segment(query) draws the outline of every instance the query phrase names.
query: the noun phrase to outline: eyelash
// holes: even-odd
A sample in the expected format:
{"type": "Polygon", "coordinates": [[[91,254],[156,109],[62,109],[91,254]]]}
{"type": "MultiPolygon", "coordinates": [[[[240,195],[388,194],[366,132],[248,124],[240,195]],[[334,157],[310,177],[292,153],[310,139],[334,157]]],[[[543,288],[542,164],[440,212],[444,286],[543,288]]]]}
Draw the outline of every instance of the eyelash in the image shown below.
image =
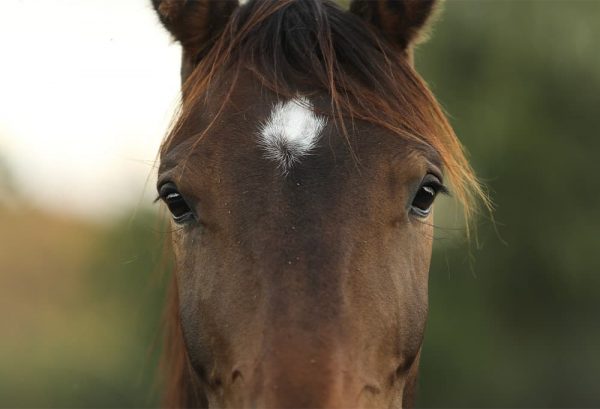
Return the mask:
{"type": "Polygon", "coordinates": [[[417,217],[424,218],[430,215],[434,201],[439,194],[449,194],[448,190],[434,175],[427,175],[414,195],[410,208],[410,212],[417,217]]]}
{"type": "Polygon", "coordinates": [[[160,200],[165,203],[172,215],[174,221],[179,224],[187,223],[197,219],[194,211],[183,196],[178,190],[175,184],[171,182],[166,182],[159,187],[159,194],[156,200],[160,200]]]}

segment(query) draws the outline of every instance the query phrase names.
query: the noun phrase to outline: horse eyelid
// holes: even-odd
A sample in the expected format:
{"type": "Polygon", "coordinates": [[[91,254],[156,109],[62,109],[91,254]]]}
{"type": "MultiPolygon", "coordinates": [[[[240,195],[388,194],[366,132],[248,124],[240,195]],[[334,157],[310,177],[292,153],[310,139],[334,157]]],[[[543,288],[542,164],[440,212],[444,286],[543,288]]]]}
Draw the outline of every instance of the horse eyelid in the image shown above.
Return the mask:
{"type": "Polygon", "coordinates": [[[452,197],[452,194],[448,187],[441,181],[441,178],[434,173],[429,173],[423,180],[420,185],[419,189],[425,186],[433,186],[436,194],[441,194],[452,197]]]}
{"type": "Polygon", "coordinates": [[[436,190],[437,194],[442,194],[447,196],[452,197],[452,193],[451,192],[444,184],[440,183],[439,183],[437,184],[436,185],[436,190]]]}

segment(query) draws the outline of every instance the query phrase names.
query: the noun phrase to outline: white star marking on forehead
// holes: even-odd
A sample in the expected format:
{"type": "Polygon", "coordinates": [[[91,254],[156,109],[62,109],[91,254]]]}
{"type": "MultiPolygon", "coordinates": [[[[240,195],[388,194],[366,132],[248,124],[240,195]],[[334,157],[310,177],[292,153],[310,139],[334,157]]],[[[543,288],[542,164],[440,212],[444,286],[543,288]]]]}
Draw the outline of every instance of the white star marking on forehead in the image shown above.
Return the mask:
{"type": "Polygon", "coordinates": [[[259,135],[259,143],[266,152],[266,157],[277,162],[283,173],[287,174],[291,167],[314,148],[327,121],[322,117],[317,116],[313,111],[312,105],[308,99],[303,97],[296,97],[284,103],[280,102],[274,106],[267,121],[261,125],[259,135]]]}

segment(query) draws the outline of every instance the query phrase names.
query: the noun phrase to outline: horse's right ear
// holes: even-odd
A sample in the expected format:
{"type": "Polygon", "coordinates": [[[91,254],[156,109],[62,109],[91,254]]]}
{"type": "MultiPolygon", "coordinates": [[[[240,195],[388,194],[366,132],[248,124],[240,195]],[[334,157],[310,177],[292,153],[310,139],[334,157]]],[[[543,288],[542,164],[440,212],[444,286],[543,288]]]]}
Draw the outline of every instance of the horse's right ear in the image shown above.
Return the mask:
{"type": "Polygon", "coordinates": [[[223,30],[231,15],[238,5],[238,0],[151,0],[161,22],[164,26],[182,46],[185,54],[191,58],[196,58],[198,54],[213,42],[223,30]]]}
{"type": "Polygon", "coordinates": [[[415,45],[426,39],[429,27],[439,11],[441,0],[352,0],[350,4],[350,12],[356,15],[381,33],[385,39],[406,53],[410,60],[412,60],[412,51],[415,45]]]}

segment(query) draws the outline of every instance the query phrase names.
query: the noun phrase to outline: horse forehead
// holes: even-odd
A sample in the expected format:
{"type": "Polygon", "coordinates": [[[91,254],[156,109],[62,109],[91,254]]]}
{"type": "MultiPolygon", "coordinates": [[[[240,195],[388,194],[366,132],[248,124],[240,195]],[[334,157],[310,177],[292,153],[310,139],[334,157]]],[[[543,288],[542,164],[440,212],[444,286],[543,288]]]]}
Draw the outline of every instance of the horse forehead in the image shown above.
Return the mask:
{"type": "Polygon", "coordinates": [[[313,105],[307,97],[295,97],[283,102],[279,102],[273,105],[267,118],[259,125],[257,142],[267,158],[274,162],[284,174],[288,173],[294,165],[313,150],[319,139],[327,122],[326,118],[315,113],[313,105]]]}
{"type": "Polygon", "coordinates": [[[331,111],[331,97],[326,94],[312,90],[301,90],[285,96],[270,92],[249,75],[239,79],[234,87],[222,84],[211,91],[212,97],[199,105],[187,119],[169,147],[161,153],[161,173],[173,168],[180,168],[184,158],[195,157],[185,165],[205,175],[219,173],[218,177],[239,179],[236,175],[244,174],[244,180],[255,177],[274,175],[276,180],[289,179],[300,172],[308,177],[315,178],[323,176],[335,166],[355,169],[357,157],[363,166],[381,165],[390,154],[408,154],[412,149],[401,139],[378,126],[357,120],[340,127],[331,111]]]}

